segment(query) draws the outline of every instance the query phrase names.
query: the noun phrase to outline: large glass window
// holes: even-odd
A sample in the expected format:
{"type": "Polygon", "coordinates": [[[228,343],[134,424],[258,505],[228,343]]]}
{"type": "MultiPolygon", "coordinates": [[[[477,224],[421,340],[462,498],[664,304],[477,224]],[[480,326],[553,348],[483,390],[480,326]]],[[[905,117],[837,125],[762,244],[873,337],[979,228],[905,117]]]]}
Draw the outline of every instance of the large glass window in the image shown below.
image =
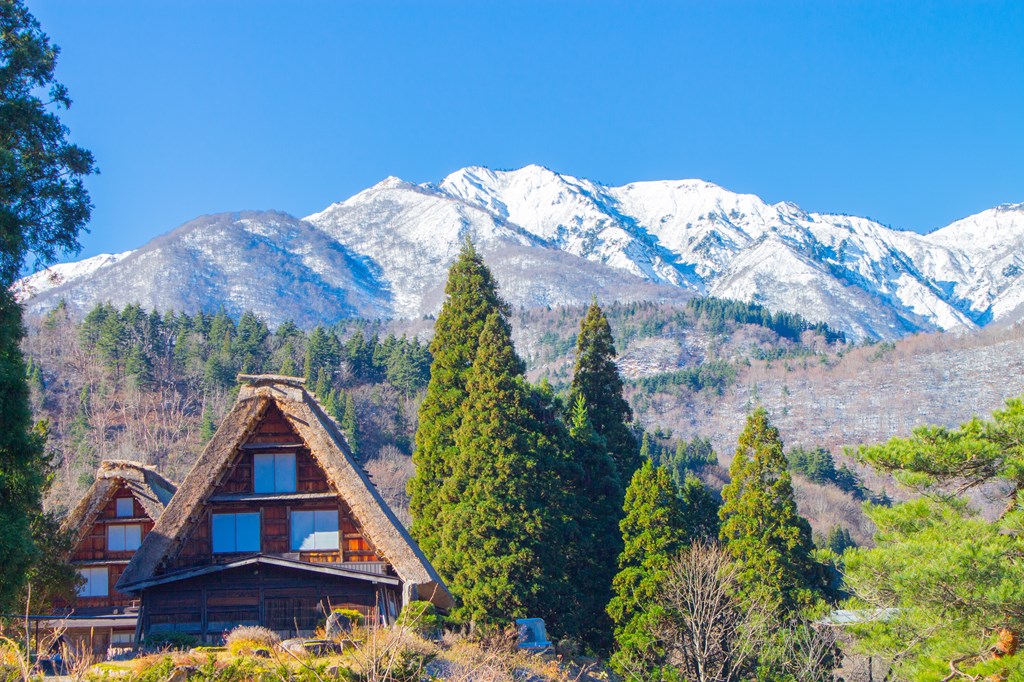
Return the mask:
{"type": "Polygon", "coordinates": [[[260,513],[256,513],[218,514],[212,514],[212,544],[214,553],[249,552],[260,552],[260,513]]]}
{"type": "Polygon", "coordinates": [[[291,516],[291,551],[318,551],[335,550],[339,549],[338,518],[338,509],[302,511],[292,511],[291,516]]]}
{"type": "Polygon", "coordinates": [[[106,567],[88,567],[79,569],[79,575],[86,580],[78,589],[78,595],[84,597],[103,597],[108,596],[108,571],[106,567]]]}
{"type": "Polygon", "coordinates": [[[135,524],[129,525],[108,525],[107,529],[108,545],[108,551],[133,551],[138,549],[141,543],[141,525],[135,524]]]}
{"type": "Polygon", "coordinates": [[[134,499],[130,497],[126,498],[116,498],[116,517],[130,517],[134,516],[134,499]]]}
{"type": "Polygon", "coordinates": [[[295,492],[297,488],[296,483],[296,462],[294,453],[256,453],[254,457],[254,493],[272,493],[295,492]]]}

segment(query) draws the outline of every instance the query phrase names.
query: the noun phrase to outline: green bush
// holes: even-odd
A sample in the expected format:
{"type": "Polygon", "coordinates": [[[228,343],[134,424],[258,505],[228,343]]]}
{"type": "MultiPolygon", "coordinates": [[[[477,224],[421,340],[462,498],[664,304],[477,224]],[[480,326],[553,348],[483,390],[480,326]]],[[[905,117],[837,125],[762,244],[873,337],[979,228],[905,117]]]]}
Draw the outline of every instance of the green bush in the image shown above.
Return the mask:
{"type": "Polygon", "coordinates": [[[179,632],[162,633],[152,634],[146,637],[145,644],[147,648],[157,650],[163,649],[186,650],[191,648],[199,643],[198,638],[191,634],[179,632]]]}
{"type": "Polygon", "coordinates": [[[343,608],[334,608],[331,612],[347,617],[353,626],[358,626],[363,624],[364,617],[362,613],[355,609],[343,608]]]}
{"type": "Polygon", "coordinates": [[[400,626],[405,627],[422,636],[435,636],[440,632],[443,621],[442,617],[438,614],[434,605],[428,601],[410,601],[403,609],[395,623],[400,626]]]}

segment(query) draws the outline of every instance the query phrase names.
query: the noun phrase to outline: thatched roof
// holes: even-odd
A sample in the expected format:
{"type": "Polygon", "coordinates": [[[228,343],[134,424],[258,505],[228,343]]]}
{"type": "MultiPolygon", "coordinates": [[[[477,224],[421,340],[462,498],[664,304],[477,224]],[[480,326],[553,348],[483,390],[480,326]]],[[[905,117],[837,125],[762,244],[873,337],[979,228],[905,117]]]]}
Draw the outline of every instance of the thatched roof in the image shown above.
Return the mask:
{"type": "Polygon", "coordinates": [[[404,584],[406,599],[426,599],[443,609],[454,605],[451,595],[434,569],[355,460],[340,430],[313,397],[305,389],[303,379],[271,375],[243,376],[238,377],[244,382],[237,400],[183,482],[153,530],[146,537],[118,582],[118,591],[130,592],[164,572],[167,561],[173,557],[201,515],[201,510],[236,458],[237,454],[271,405],[276,405],[301,438],[332,484],[357,518],[366,537],[381,557],[393,567],[404,584]]]}
{"type": "Polygon", "coordinates": [[[157,522],[178,488],[176,485],[161,475],[153,466],[126,460],[103,460],[97,470],[96,479],[85,495],[73,509],[64,521],[63,527],[74,530],[76,537],[76,544],[87,535],[94,522],[114,494],[122,485],[129,489],[151,519],[157,522]]]}

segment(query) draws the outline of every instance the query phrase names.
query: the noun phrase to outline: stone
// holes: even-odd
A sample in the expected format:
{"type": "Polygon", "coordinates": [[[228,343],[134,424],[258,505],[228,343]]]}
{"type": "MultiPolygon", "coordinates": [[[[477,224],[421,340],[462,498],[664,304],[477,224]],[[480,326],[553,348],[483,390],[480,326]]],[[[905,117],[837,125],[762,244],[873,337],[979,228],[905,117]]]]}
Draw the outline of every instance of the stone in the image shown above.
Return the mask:
{"type": "Polygon", "coordinates": [[[338,612],[332,611],[326,620],[325,631],[327,639],[333,639],[351,631],[351,622],[348,617],[338,612]]]}

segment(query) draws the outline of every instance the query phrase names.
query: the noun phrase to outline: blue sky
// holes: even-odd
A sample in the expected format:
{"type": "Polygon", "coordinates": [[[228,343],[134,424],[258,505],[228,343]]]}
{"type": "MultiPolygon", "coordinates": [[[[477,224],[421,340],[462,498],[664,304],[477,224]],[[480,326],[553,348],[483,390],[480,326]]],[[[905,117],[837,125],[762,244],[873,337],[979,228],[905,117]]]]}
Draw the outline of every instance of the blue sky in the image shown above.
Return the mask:
{"type": "Polygon", "coordinates": [[[93,150],[102,173],[88,182],[96,207],[81,256],[133,248],[197,215],[227,210],[277,208],[302,217],[392,175],[415,182],[434,181],[467,164],[509,169],[531,163],[613,184],[646,179],[702,178],[773,201],[791,200],[810,210],[862,214],[899,228],[927,231],[999,203],[1024,201],[1024,3],[1018,2],[515,2],[346,2],[27,0],[45,30],[63,50],[58,73],[76,103],[64,117],[75,141],[93,150]]]}

